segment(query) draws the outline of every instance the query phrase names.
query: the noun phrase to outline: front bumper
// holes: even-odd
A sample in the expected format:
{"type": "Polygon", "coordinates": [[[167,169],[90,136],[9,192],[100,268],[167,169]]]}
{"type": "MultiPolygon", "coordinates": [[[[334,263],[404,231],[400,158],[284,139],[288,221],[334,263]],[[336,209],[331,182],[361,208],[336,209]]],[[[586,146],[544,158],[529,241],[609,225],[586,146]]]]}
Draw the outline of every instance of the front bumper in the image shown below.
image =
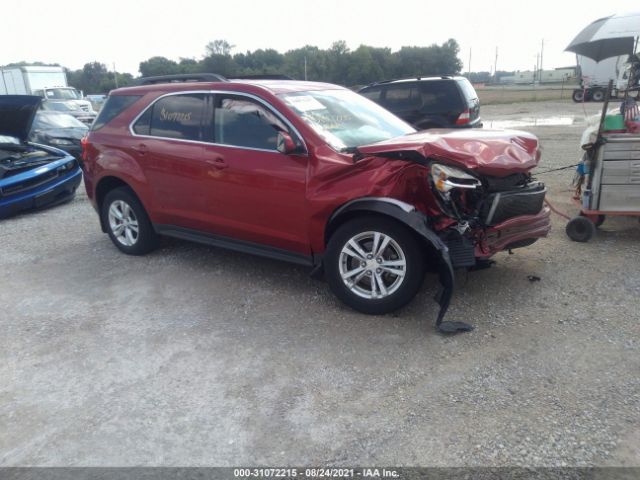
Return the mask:
{"type": "Polygon", "coordinates": [[[475,257],[488,257],[498,252],[528,245],[539,239],[547,236],[551,228],[550,215],[551,211],[546,205],[539,213],[532,215],[525,215],[514,217],[488,228],[485,233],[484,237],[476,246],[475,257]]]}
{"type": "Polygon", "coordinates": [[[0,198],[0,218],[5,218],[26,210],[43,208],[55,205],[72,199],[82,179],[82,171],[77,167],[75,170],[68,174],[34,190],[24,192],[4,198],[0,198]]]}

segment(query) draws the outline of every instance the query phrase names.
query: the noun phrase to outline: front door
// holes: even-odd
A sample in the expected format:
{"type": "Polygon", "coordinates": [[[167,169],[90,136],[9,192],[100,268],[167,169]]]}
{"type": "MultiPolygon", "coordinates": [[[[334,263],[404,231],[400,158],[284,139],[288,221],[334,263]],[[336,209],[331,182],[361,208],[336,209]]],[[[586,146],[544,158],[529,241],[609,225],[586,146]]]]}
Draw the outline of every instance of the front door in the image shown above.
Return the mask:
{"type": "Polygon", "coordinates": [[[278,131],[286,131],[299,140],[279,114],[264,104],[250,97],[238,94],[215,94],[211,128],[206,134],[212,143],[204,146],[204,158],[209,166],[207,205],[216,222],[214,233],[243,240],[309,255],[309,246],[305,195],[308,158],[304,155],[285,155],[276,150],[278,131]]]}

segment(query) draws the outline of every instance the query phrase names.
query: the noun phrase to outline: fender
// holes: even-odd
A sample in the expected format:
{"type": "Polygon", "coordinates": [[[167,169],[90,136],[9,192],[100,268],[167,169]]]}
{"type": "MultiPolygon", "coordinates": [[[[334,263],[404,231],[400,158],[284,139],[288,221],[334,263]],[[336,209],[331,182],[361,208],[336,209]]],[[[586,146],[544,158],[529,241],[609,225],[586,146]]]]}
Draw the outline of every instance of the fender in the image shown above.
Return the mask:
{"type": "Polygon", "coordinates": [[[447,311],[453,294],[455,279],[452,265],[447,246],[429,227],[427,216],[417,210],[414,206],[394,198],[382,197],[363,197],[351,201],[337,209],[329,220],[328,225],[335,221],[348,212],[361,211],[372,212],[389,216],[404,224],[419,235],[422,239],[430,245],[438,255],[440,259],[438,271],[441,290],[435,299],[440,307],[435,326],[442,332],[449,333],[472,330],[471,326],[462,322],[442,322],[447,311]]]}

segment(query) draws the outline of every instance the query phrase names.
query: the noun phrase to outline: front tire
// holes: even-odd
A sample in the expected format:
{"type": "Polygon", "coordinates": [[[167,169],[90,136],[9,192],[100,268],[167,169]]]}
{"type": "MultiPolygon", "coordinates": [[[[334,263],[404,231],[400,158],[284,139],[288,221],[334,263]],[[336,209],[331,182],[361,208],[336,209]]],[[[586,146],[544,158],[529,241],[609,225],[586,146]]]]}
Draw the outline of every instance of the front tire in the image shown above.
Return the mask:
{"type": "Polygon", "coordinates": [[[586,217],[582,216],[576,216],[569,221],[566,226],[566,233],[571,240],[578,242],[587,242],[596,234],[596,227],[592,221],[586,217]]]}
{"type": "Polygon", "coordinates": [[[425,270],[425,261],[421,245],[412,232],[394,220],[378,216],[366,216],[349,221],[338,228],[328,243],[324,262],[327,280],[332,291],[345,304],[358,311],[368,314],[384,314],[397,310],[411,301],[417,293],[423,281],[425,270]]]}
{"type": "Polygon", "coordinates": [[[102,204],[101,219],[111,240],[118,249],[124,253],[131,255],[143,255],[155,249],[159,243],[159,239],[143,206],[131,189],[127,187],[121,187],[108,192],[102,204]]]}

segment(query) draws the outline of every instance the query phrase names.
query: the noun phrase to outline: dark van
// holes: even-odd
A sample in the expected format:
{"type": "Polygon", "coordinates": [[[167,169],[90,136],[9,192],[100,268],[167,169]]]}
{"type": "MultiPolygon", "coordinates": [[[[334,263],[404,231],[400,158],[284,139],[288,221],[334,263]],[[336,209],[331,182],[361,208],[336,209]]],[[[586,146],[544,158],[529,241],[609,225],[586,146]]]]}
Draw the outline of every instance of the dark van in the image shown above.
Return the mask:
{"type": "Polygon", "coordinates": [[[358,92],[369,99],[374,101],[420,130],[432,128],[452,128],[481,127],[480,104],[478,97],[471,83],[464,77],[441,76],[439,77],[421,77],[409,79],[395,80],[374,83],[363,88],[358,92]]]}

